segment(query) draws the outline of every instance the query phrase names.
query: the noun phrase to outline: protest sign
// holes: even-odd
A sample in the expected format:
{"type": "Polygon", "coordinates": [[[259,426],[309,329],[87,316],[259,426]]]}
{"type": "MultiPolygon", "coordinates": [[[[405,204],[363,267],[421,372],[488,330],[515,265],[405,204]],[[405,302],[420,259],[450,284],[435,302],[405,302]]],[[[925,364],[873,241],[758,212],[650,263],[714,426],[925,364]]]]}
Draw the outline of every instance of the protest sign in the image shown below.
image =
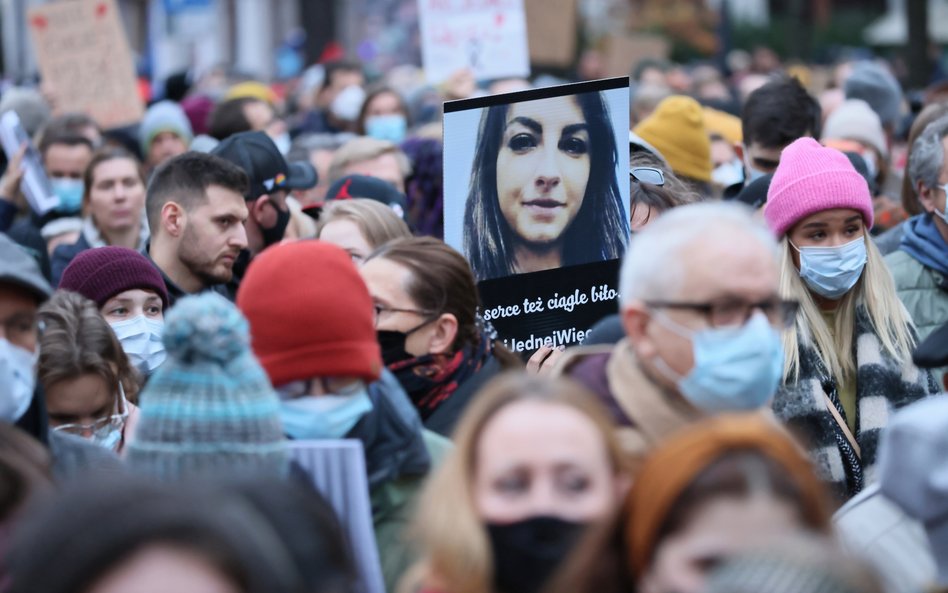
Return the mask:
{"type": "Polygon", "coordinates": [[[437,84],[444,81],[457,71],[468,68],[478,80],[529,76],[530,72],[527,45],[527,30],[522,0],[418,0],[422,43],[422,61],[427,81],[437,84]]]}
{"type": "Polygon", "coordinates": [[[577,38],[578,0],[525,0],[525,9],[528,26],[528,40],[530,61],[535,64],[565,68],[571,66],[576,56],[577,38]]]}
{"type": "Polygon", "coordinates": [[[627,76],[640,61],[651,58],[656,59],[668,59],[671,49],[671,45],[667,38],[659,35],[644,33],[637,33],[630,35],[611,34],[606,36],[603,65],[603,70],[607,76],[627,76]]]}
{"type": "Polygon", "coordinates": [[[54,190],[42,164],[41,156],[22,126],[16,111],[9,110],[0,117],[0,142],[8,160],[12,160],[21,147],[26,147],[22,160],[23,177],[21,183],[21,189],[31,208],[38,216],[42,216],[59,205],[60,201],[54,190]]]}
{"type": "Polygon", "coordinates": [[[130,50],[114,0],[75,0],[68,2],[57,2],[44,4],[31,9],[28,14],[29,25],[37,60],[46,88],[53,93],[57,110],[61,112],[85,112],[105,128],[119,127],[137,122],[143,116],[143,105],[138,93],[135,71],[130,50]]]}
{"type": "Polygon", "coordinates": [[[483,317],[494,325],[499,339],[515,352],[527,354],[542,345],[571,345],[581,342],[589,328],[601,318],[617,310],[619,262],[629,238],[628,108],[629,100],[628,78],[616,78],[445,103],[444,130],[444,240],[467,257],[478,282],[483,317]]]}
{"type": "Polygon", "coordinates": [[[358,439],[338,440],[289,440],[291,458],[310,479],[312,484],[334,509],[351,545],[351,552],[359,578],[358,593],[386,593],[375,538],[363,446],[358,439]]]}

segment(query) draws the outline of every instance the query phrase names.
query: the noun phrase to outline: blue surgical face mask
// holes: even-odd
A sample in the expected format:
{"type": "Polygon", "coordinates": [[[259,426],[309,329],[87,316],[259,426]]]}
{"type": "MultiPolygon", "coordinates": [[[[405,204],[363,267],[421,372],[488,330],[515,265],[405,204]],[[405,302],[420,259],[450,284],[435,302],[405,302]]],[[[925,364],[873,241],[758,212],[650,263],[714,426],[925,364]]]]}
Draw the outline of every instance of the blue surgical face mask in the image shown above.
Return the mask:
{"type": "Polygon", "coordinates": [[[728,187],[744,181],[744,171],[743,164],[738,158],[729,162],[723,163],[717,166],[712,172],[712,181],[723,187],[728,187]]]}
{"type": "Polygon", "coordinates": [[[372,410],[372,404],[365,386],[354,393],[346,395],[324,395],[314,396],[310,395],[281,401],[281,417],[284,433],[292,439],[301,440],[339,439],[345,437],[363,416],[372,410]]]}
{"type": "Polygon", "coordinates": [[[113,451],[117,450],[122,438],[122,433],[123,427],[115,426],[110,426],[108,429],[93,435],[91,440],[97,445],[109,450],[113,451]]]}
{"type": "Polygon", "coordinates": [[[783,373],[784,353],[780,335],[771,325],[764,314],[756,312],[743,326],[722,328],[711,328],[695,331],[682,326],[661,313],[656,313],[655,320],[675,333],[692,340],[694,367],[684,378],[673,371],[665,361],[658,356],[653,361],[657,369],[675,382],[681,395],[697,408],[707,412],[741,411],[758,409],[771,400],[779,385],[783,373]]]}
{"type": "Polygon", "coordinates": [[[743,161],[744,174],[745,180],[745,184],[748,185],[754,181],[766,175],[767,173],[756,168],[751,165],[751,158],[749,154],[749,150],[745,144],[742,149],[744,154],[743,161]]]}
{"type": "Polygon", "coordinates": [[[867,260],[867,255],[864,236],[850,242],[836,247],[797,247],[790,243],[800,253],[800,276],[812,291],[826,298],[834,300],[839,299],[852,289],[861,276],[867,260]]]}
{"type": "Polygon", "coordinates": [[[352,84],[341,90],[333,100],[330,106],[330,112],[338,119],[349,122],[354,122],[358,117],[361,108],[366,96],[364,89],[359,85],[352,84]]]}
{"type": "Polygon", "coordinates": [[[132,365],[147,376],[154,372],[164,361],[166,357],[165,348],[162,339],[163,321],[153,319],[141,315],[131,319],[110,323],[111,328],[118,338],[132,365]]]}
{"type": "Polygon", "coordinates": [[[372,116],[366,119],[365,124],[366,134],[370,137],[382,140],[386,140],[398,144],[403,141],[407,133],[407,121],[404,115],[398,114],[386,115],[372,116]]]}
{"type": "Polygon", "coordinates": [[[766,173],[748,165],[745,165],[746,173],[745,183],[749,185],[749,184],[758,179],[766,175],[766,173]]]}
{"type": "Polygon", "coordinates": [[[78,213],[81,209],[84,191],[84,185],[82,180],[67,178],[51,178],[51,183],[54,194],[58,197],[59,203],[54,210],[63,214],[73,214],[78,213]]]}
{"type": "Polygon", "coordinates": [[[88,439],[96,445],[115,452],[121,443],[128,416],[128,406],[123,385],[119,381],[118,386],[119,393],[116,408],[111,415],[101,418],[90,424],[68,424],[57,426],[52,430],[59,431],[88,439]]]}
{"type": "Polygon", "coordinates": [[[938,186],[934,187],[939,188],[946,194],[946,204],[944,210],[938,210],[936,206],[934,209],[934,213],[938,216],[948,225],[948,183],[938,186]]]}
{"type": "Polygon", "coordinates": [[[30,352],[11,343],[4,338],[0,338],[0,420],[13,423],[20,419],[29,407],[33,397],[35,388],[35,368],[39,353],[30,352]]]}
{"type": "Polygon", "coordinates": [[[280,153],[285,156],[289,153],[292,143],[291,138],[289,132],[284,132],[272,139],[277,147],[280,153]]]}

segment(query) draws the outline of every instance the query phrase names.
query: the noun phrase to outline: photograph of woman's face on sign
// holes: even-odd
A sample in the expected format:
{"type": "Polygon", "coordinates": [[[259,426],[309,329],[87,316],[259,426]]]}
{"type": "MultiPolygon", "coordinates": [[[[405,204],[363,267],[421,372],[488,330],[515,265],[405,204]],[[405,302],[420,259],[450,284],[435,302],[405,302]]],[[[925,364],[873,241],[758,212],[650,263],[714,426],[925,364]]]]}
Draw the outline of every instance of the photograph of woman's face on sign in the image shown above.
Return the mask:
{"type": "MultiPolygon", "coordinates": [[[[446,241],[459,240],[478,280],[482,280],[620,258],[627,244],[629,227],[627,192],[620,191],[616,127],[603,92],[595,91],[493,105],[480,109],[476,138],[467,140],[473,151],[460,236],[451,237],[449,215],[457,210],[446,203],[446,241]]],[[[449,131],[454,113],[445,116],[446,162],[452,153],[449,142],[464,142],[457,130],[449,131]]],[[[445,176],[446,191],[453,180],[445,176]]]]}

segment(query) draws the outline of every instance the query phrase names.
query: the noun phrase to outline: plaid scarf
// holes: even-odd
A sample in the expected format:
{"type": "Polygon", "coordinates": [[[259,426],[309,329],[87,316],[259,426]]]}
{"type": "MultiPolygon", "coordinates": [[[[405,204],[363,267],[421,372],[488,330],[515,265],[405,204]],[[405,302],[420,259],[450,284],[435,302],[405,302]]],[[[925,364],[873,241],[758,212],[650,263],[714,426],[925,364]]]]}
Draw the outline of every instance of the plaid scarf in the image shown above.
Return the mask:
{"type": "Polygon", "coordinates": [[[487,336],[482,333],[477,343],[467,345],[453,354],[428,354],[394,363],[388,367],[405,390],[423,420],[427,420],[443,402],[447,400],[462,384],[480,370],[491,356],[492,343],[487,336]]]}

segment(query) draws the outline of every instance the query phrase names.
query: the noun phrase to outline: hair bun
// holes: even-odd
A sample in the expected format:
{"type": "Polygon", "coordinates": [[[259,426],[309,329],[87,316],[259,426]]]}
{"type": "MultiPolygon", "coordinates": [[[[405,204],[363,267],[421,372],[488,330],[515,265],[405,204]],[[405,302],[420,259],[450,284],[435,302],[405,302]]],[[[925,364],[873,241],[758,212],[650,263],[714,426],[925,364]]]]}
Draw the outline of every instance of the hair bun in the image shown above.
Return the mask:
{"type": "Polygon", "coordinates": [[[222,365],[249,351],[249,334],[247,321],[235,306],[220,295],[208,292],[198,295],[186,297],[178,301],[168,314],[163,332],[163,341],[170,356],[187,363],[204,362],[213,362],[222,365]]]}

